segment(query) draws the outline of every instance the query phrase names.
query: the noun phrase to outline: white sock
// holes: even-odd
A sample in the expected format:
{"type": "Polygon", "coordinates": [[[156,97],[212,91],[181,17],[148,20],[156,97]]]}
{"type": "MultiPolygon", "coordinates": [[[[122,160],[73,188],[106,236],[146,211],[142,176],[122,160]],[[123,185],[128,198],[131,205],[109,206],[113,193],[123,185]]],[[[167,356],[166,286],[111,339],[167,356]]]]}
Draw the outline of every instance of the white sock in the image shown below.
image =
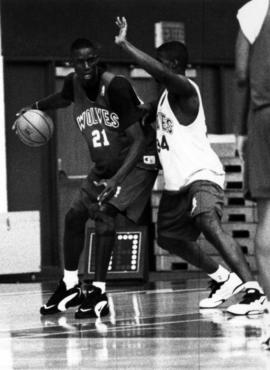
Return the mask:
{"type": "Polygon", "coordinates": [[[63,280],[66,285],[67,290],[71,289],[72,288],[79,283],[78,274],[78,270],[73,271],[69,270],[64,270],[64,275],[63,280]]]}
{"type": "Polygon", "coordinates": [[[104,282],[97,281],[93,281],[92,285],[96,287],[101,289],[101,292],[102,294],[105,293],[106,289],[106,283],[104,282]]]}
{"type": "Polygon", "coordinates": [[[223,282],[227,280],[230,274],[230,271],[229,271],[221,265],[219,265],[217,271],[211,274],[208,274],[209,277],[218,282],[223,282]]]}
{"type": "Polygon", "coordinates": [[[259,292],[263,294],[263,290],[257,281],[249,281],[245,283],[243,288],[246,290],[249,289],[255,289],[259,291],[259,292]]]}

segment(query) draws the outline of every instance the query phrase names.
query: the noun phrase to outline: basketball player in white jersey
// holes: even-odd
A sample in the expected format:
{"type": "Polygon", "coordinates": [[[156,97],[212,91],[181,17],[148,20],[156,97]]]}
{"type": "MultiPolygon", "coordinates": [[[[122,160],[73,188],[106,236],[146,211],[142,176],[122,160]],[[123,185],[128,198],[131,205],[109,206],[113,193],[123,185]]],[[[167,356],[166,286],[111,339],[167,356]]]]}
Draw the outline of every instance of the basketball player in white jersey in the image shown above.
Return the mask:
{"type": "Polygon", "coordinates": [[[119,33],[115,38],[115,43],[133,57],[134,61],[154,77],[165,89],[157,105],[157,147],[164,175],[165,186],[159,208],[158,225],[158,242],[161,247],[186,259],[190,262],[196,264],[199,257],[194,246],[199,234],[203,233],[207,240],[213,244],[230,268],[231,272],[221,266],[209,276],[213,278],[212,289],[209,297],[200,301],[200,308],[216,307],[238,291],[242,290],[246,293],[240,303],[229,306],[226,310],[233,314],[244,315],[264,312],[266,298],[259,284],[255,280],[239,245],[222,228],[221,221],[224,192],[223,188],[224,174],[222,164],[208,142],[206,128],[204,112],[199,89],[197,85],[185,76],[185,70],[188,59],[186,48],[184,44],[177,42],[171,42],[161,45],[157,50],[157,59],[153,58],[132,45],[127,39],[127,24],[126,19],[117,17],[116,24],[119,29],[119,33]]]}

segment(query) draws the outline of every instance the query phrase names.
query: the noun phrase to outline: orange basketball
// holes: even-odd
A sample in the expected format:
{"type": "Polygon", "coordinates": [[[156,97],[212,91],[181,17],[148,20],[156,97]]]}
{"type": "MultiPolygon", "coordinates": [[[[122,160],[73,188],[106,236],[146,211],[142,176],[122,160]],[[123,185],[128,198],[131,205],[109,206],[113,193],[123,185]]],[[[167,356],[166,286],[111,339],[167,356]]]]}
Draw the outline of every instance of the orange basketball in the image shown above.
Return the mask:
{"type": "Polygon", "coordinates": [[[25,112],[18,117],[15,123],[16,127],[16,131],[21,141],[25,144],[32,147],[36,147],[41,146],[45,144],[49,141],[52,136],[54,128],[53,122],[51,118],[47,114],[42,111],[34,109],[32,109],[25,112]]]}

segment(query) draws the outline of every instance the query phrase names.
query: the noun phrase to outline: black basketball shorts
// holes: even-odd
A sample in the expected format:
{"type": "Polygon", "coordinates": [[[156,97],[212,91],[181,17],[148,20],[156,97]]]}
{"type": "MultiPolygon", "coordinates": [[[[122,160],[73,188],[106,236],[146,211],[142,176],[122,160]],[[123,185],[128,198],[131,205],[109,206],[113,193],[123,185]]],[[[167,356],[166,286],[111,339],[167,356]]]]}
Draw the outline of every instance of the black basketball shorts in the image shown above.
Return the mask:
{"type": "Polygon", "coordinates": [[[158,239],[158,243],[162,246],[162,238],[180,240],[196,241],[200,233],[195,224],[194,219],[197,215],[208,212],[214,209],[220,218],[222,217],[222,210],[224,202],[224,190],[218,185],[209,181],[199,180],[201,181],[196,181],[184,189],[178,192],[170,191],[164,191],[162,195],[159,207],[157,227],[158,239]]]}
{"type": "MultiPolygon", "coordinates": [[[[150,197],[153,186],[157,176],[158,171],[152,169],[151,171],[135,167],[128,175],[121,185],[121,191],[117,197],[112,197],[107,203],[112,205],[133,222],[137,222],[142,214],[150,197]]],[[[96,186],[93,182],[102,180],[92,173],[90,173],[87,179],[83,181],[82,188],[78,191],[71,207],[79,212],[84,212],[87,208],[90,218],[94,218],[99,209],[97,198],[104,188],[103,186],[96,186]]]]}

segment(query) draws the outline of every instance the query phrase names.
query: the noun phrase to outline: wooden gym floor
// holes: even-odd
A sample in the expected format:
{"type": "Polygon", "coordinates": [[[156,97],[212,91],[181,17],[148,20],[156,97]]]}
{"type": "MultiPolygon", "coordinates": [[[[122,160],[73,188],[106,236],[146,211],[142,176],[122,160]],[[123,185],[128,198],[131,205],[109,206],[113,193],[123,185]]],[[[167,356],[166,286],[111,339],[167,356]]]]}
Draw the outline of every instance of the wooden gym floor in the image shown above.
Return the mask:
{"type": "Polygon", "coordinates": [[[110,316],[99,320],[74,320],[74,308],[63,314],[42,318],[39,314],[39,307],[46,302],[56,283],[34,283],[0,284],[0,370],[17,369],[70,369],[74,370],[81,369],[198,369],[270,369],[270,352],[261,348],[261,342],[264,334],[263,315],[251,318],[231,316],[224,311],[225,306],[239,299],[239,295],[221,308],[210,310],[199,310],[198,301],[207,295],[207,280],[203,278],[191,278],[185,277],[174,282],[162,281],[126,286],[110,282],[108,293],[111,310],[110,316]]]}

